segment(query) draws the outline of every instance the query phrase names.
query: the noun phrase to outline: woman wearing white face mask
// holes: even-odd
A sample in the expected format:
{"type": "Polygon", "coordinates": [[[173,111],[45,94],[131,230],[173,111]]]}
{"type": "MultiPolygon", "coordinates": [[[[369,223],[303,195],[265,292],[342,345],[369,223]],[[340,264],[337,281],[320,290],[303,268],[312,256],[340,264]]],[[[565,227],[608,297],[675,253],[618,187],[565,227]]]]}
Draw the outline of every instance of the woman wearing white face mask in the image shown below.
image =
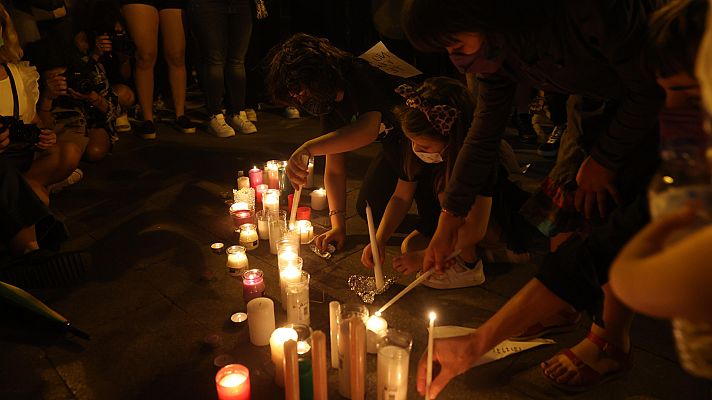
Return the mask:
{"type": "MultiPolygon", "coordinates": [[[[418,206],[419,222],[413,232],[402,242],[401,249],[402,255],[394,259],[393,268],[406,275],[422,269],[423,252],[436,229],[440,211],[439,200],[451,175],[455,160],[471,124],[475,101],[466,87],[454,79],[441,77],[429,79],[417,88],[402,84],[396,91],[406,99],[406,104],[395,111],[407,140],[404,144],[403,166],[395,191],[391,197],[376,235],[381,257],[385,254],[384,245],[404,219],[414,199],[419,198],[418,206]],[[433,200],[428,202],[421,200],[428,196],[433,200]]],[[[471,208],[465,223],[461,228],[456,248],[462,250],[455,267],[447,270],[446,274],[432,278],[424,284],[430,287],[444,289],[480,285],[484,280],[481,261],[475,249],[483,240],[499,242],[507,240],[513,249],[521,252],[523,248],[522,226],[527,224],[516,222],[516,211],[528,195],[506,179],[506,171],[500,167],[501,172],[492,192],[479,195],[471,208]],[[515,224],[519,229],[512,229],[515,224]]],[[[362,263],[369,268],[373,266],[371,246],[367,245],[362,254],[362,263]]],[[[527,259],[526,253],[518,254],[510,249],[508,261],[512,262],[527,259]]]]}

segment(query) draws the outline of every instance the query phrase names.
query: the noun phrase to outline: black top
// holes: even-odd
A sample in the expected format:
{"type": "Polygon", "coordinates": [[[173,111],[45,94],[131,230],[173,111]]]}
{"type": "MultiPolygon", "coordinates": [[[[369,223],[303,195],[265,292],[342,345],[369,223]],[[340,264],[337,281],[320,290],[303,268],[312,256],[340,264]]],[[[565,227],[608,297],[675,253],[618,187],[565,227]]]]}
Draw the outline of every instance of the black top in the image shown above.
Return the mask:
{"type": "Polygon", "coordinates": [[[395,89],[401,84],[406,82],[402,78],[388,74],[360,59],[355,59],[351,69],[345,73],[344,97],[341,102],[336,103],[333,112],[321,117],[321,129],[323,133],[331,132],[354,122],[361,115],[367,112],[376,111],[381,112],[381,129],[377,140],[382,143],[385,156],[394,171],[398,171],[399,177],[404,178],[403,169],[403,146],[406,140],[398,122],[393,113],[394,107],[404,103],[403,97],[395,93],[395,89]]]}
{"type": "Polygon", "coordinates": [[[478,74],[479,86],[478,101],[472,125],[459,156],[446,192],[444,207],[463,216],[469,209],[477,194],[481,194],[494,181],[492,175],[496,174],[499,142],[505,127],[517,84],[523,81],[544,90],[570,94],[578,94],[601,99],[616,99],[619,105],[607,129],[596,140],[590,156],[609,169],[616,170],[629,161],[629,156],[644,142],[657,140],[656,116],[665,95],[656,83],[654,74],[643,67],[641,60],[641,51],[647,39],[647,21],[649,13],[655,9],[657,0],[578,0],[564,2],[549,21],[541,22],[539,30],[520,40],[511,41],[504,46],[505,57],[503,65],[495,74],[478,74]]]}

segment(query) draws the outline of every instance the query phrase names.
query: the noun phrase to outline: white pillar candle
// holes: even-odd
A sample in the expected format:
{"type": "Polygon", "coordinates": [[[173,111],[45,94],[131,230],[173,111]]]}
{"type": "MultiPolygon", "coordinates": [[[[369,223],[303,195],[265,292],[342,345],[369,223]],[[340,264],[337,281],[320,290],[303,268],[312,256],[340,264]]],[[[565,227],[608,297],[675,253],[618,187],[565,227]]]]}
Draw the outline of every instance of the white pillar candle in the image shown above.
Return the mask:
{"type": "Polygon", "coordinates": [[[229,274],[235,277],[240,277],[245,270],[249,267],[249,262],[245,252],[245,247],[241,246],[231,246],[226,249],[227,257],[227,268],[229,274]]]}
{"type": "Polygon", "coordinates": [[[239,241],[241,246],[242,246],[247,250],[252,250],[258,247],[259,243],[259,239],[256,226],[253,224],[244,224],[240,226],[240,237],[239,241]]]}
{"type": "Polygon", "coordinates": [[[241,176],[237,178],[237,187],[238,189],[249,188],[250,186],[250,182],[249,178],[244,176],[241,176]]]}
{"type": "Polygon", "coordinates": [[[340,313],[340,303],[337,301],[331,301],[329,304],[330,328],[330,356],[331,368],[338,368],[339,361],[338,344],[337,337],[338,339],[338,321],[340,313]]]}
{"type": "Polygon", "coordinates": [[[234,202],[230,207],[230,212],[233,212],[241,210],[249,210],[250,208],[248,203],[246,202],[234,202]]]}
{"type": "Polygon", "coordinates": [[[277,328],[272,333],[270,337],[269,342],[271,353],[271,358],[275,366],[275,383],[280,387],[284,387],[284,350],[283,346],[286,341],[290,340],[297,341],[298,337],[297,332],[291,328],[277,328]]]}
{"type": "Polygon", "coordinates": [[[259,210],[261,211],[257,211],[256,216],[258,232],[258,236],[260,240],[269,240],[269,218],[268,213],[263,210],[259,210]]]}
{"type": "Polygon", "coordinates": [[[296,224],[296,228],[299,233],[300,237],[300,244],[308,244],[313,238],[313,227],[310,221],[304,220],[299,220],[296,224]]]}
{"type": "Polygon", "coordinates": [[[321,188],[311,192],[311,209],[319,211],[324,210],[328,208],[327,193],[325,189],[321,188]]]}
{"type": "Polygon", "coordinates": [[[370,205],[366,202],[366,211],[368,228],[369,232],[370,244],[374,266],[374,274],[376,287],[379,291],[385,284],[383,275],[381,262],[376,234],[376,229],[370,205]]]}
{"type": "Polygon", "coordinates": [[[270,343],[270,336],[275,329],[274,303],[271,299],[264,297],[260,297],[249,301],[247,305],[248,321],[250,340],[253,345],[258,346],[264,346],[270,343]]]}
{"type": "Polygon", "coordinates": [[[274,213],[279,212],[280,192],[278,189],[269,189],[262,194],[263,205],[263,209],[267,212],[274,213]]]}
{"type": "Polygon", "coordinates": [[[367,352],[370,354],[377,354],[377,345],[378,341],[381,337],[386,331],[388,326],[387,321],[383,318],[376,315],[372,315],[368,320],[366,325],[367,333],[367,352]]]}
{"type": "Polygon", "coordinates": [[[309,274],[305,271],[301,271],[299,279],[292,282],[286,282],[287,322],[295,324],[310,325],[309,291],[309,274]]]}
{"type": "Polygon", "coordinates": [[[305,187],[310,188],[314,186],[314,162],[313,158],[309,160],[308,167],[308,173],[305,187]]]}
{"type": "Polygon", "coordinates": [[[409,360],[409,353],[407,349],[398,346],[388,345],[378,349],[377,364],[377,400],[407,400],[409,360]]]}
{"type": "Polygon", "coordinates": [[[279,271],[280,277],[281,299],[282,306],[286,311],[287,305],[287,295],[286,288],[288,283],[292,283],[300,281],[303,262],[301,258],[298,257],[294,262],[289,264],[285,267],[279,271]]]}
{"type": "Polygon", "coordinates": [[[432,366],[433,356],[434,334],[434,322],[436,318],[436,314],[433,312],[429,313],[428,345],[427,349],[426,368],[426,377],[425,396],[425,400],[430,400],[430,389],[432,381],[432,366]]]}

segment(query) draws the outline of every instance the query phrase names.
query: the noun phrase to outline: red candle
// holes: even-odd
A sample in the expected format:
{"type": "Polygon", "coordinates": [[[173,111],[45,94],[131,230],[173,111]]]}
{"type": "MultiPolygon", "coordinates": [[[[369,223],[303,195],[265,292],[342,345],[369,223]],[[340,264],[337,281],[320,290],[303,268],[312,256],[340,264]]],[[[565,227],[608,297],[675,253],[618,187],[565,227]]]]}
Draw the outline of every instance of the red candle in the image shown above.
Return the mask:
{"type": "Polygon", "coordinates": [[[219,370],[215,376],[218,398],[220,400],[251,400],[250,389],[249,371],[245,366],[238,364],[229,364],[219,370]]]}
{"type": "Polygon", "coordinates": [[[262,270],[256,269],[252,269],[244,272],[243,275],[243,295],[244,303],[247,304],[251,300],[255,298],[262,297],[264,293],[265,287],[264,281],[263,274],[262,270]]]}
{"type": "Polygon", "coordinates": [[[303,207],[298,207],[296,213],[296,220],[310,220],[311,212],[311,208],[308,206],[301,206],[303,207]]]}
{"type": "Polygon", "coordinates": [[[288,206],[287,211],[290,212],[291,212],[293,203],[293,199],[294,195],[293,194],[289,194],[288,197],[288,206]]]}
{"type": "Polygon", "coordinates": [[[268,185],[266,184],[260,184],[255,187],[256,195],[256,202],[258,203],[262,203],[262,197],[264,192],[269,189],[268,185]]]}
{"type": "Polygon", "coordinates": [[[234,203],[230,208],[229,212],[233,220],[234,226],[239,229],[240,226],[244,224],[254,224],[253,214],[252,210],[246,209],[247,203],[234,203]]]}
{"type": "Polygon", "coordinates": [[[250,186],[253,188],[255,188],[263,182],[263,171],[255,166],[253,167],[254,168],[249,170],[249,174],[250,186]]]}

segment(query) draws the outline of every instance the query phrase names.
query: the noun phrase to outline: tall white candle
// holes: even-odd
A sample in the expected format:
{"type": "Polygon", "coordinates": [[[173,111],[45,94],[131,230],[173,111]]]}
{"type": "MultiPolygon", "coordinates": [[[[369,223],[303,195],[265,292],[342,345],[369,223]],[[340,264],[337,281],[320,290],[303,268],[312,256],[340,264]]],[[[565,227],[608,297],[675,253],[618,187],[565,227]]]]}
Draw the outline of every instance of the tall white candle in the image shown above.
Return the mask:
{"type": "Polygon", "coordinates": [[[249,301],[247,305],[249,333],[251,343],[256,346],[264,346],[270,343],[270,336],[275,329],[274,303],[271,299],[264,297],[259,297],[249,301]]]}
{"type": "Polygon", "coordinates": [[[314,186],[314,163],[313,159],[310,159],[308,165],[308,171],[306,183],[305,187],[310,188],[314,186]]]}
{"type": "Polygon", "coordinates": [[[268,214],[263,210],[261,210],[256,213],[257,226],[258,230],[258,236],[260,240],[269,240],[269,221],[268,214]]]}
{"type": "Polygon", "coordinates": [[[269,340],[271,354],[271,358],[275,366],[275,383],[280,387],[284,387],[284,343],[289,340],[297,341],[298,337],[297,332],[291,328],[278,328],[273,331],[269,340]]]}
{"type": "Polygon", "coordinates": [[[340,303],[337,301],[331,301],[329,304],[330,326],[330,356],[331,368],[338,368],[339,363],[338,340],[337,342],[338,334],[338,321],[340,313],[340,303]]]}
{"type": "Polygon", "coordinates": [[[362,305],[344,304],[341,308],[338,325],[338,333],[339,369],[338,373],[339,389],[339,395],[353,400],[354,386],[359,388],[362,387],[364,376],[359,375],[365,372],[362,366],[365,367],[366,345],[366,329],[364,321],[368,319],[368,311],[366,307],[362,305]],[[354,328],[357,332],[358,336],[354,338],[353,334],[354,328]],[[352,368],[357,365],[357,369],[352,368]],[[352,345],[356,345],[355,349],[352,345]]]}
{"type": "Polygon", "coordinates": [[[406,400],[407,398],[409,359],[409,352],[404,348],[398,346],[388,345],[378,349],[377,364],[377,400],[406,400]]]}
{"type": "Polygon", "coordinates": [[[388,325],[386,320],[380,316],[374,315],[368,319],[366,326],[367,332],[367,352],[370,354],[377,354],[377,344],[380,337],[386,332],[388,325]]]}
{"type": "Polygon", "coordinates": [[[263,193],[263,209],[267,212],[273,212],[275,213],[279,211],[280,191],[277,189],[269,189],[263,193]]]}
{"type": "Polygon", "coordinates": [[[425,396],[425,400],[430,400],[430,389],[432,381],[432,369],[433,355],[434,333],[434,322],[436,318],[436,313],[431,311],[429,314],[428,345],[427,350],[426,379],[425,396]]]}
{"type": "Polygon", "coordinates": [[[366,202],[366,210],[368,227],[370,240],[370,244],[372,253],[374,265],[374,272],[376,287],[379,291],[384,285],[384,279],[383,274],[377,239],[376,238],[376,230],[370,205],[366,202]]]}
{"type": "Polygon", "coordinates": [[[325,189],[321,188],[311,192],[311,208],[318,211],[325,210],[328,206],[327,197],[327,193],[325,189]]]}

